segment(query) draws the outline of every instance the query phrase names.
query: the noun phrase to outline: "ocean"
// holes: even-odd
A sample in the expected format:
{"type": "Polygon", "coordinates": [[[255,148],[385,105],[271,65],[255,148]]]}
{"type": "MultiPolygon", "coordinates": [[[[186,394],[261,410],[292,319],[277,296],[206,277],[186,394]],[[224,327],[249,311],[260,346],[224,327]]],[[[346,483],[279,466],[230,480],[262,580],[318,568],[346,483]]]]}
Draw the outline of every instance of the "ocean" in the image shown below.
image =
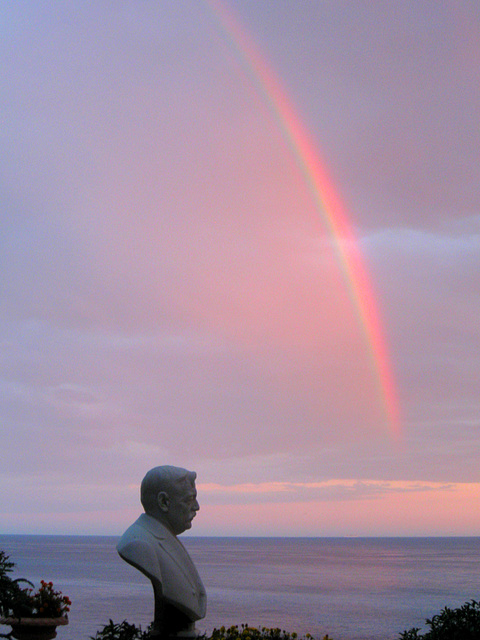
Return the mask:
{"type": "MultiPolygon", "coordinates": [[[[423,628],[425,619],[435,614],[445,606],[455,607],[480,596],[480,538],[207,538],[181,536],[196,565],[207,590],[208,609],[206,618],[196,624],[199,630],[206,631],[224,625],[247,623],[253,626],[277,627],[302,634],[309,633],[318,640],[328,633],[333,640],[396,640],[400,632],[414,626],[423,628]]],[[[58,629],[58,640],[87,640],[112,618],[114,622],[128,621],[146,627],[153,618],[153,597],[150,584],[144,576],[124,562],[116,553],[116,537],[74,536],[36,536],[0,535],[0,546],[17,565],[15,576],[28,578],[37,585],[41,578],[51,582],[73,601],[69,625],[58,629]]]]}

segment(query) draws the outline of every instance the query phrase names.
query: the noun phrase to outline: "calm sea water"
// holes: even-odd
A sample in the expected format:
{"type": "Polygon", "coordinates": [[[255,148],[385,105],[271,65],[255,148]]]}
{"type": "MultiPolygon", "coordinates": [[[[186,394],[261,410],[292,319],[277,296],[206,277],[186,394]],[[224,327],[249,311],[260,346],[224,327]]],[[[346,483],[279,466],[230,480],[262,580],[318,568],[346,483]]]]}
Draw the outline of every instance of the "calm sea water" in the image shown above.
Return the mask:
{"type": "MultiPolygon", "coordinates": [[[[344,538],[182,538],[196,564],[208,592],[208,616],[196,625],[201,630],[210,630],[216,626],[245,623],[257,626],[273,626],[301,633],[310,633],[319,640],[326,632],[335,640],[394,640],[404,628],[423,627],[425,618],[435,614],[445,605],[455,607],[470,599],[480,599],[480,538],[344,538]]],[[[69,625],[59,629],[58,640],[86,640],[111,619],[118,623],[124,619],[146,627],[153,617],[153,598],[150,583],[138,572],[120,559],[115,548],[117,539],[112,537],[50,536],[16,536],[0,535],[0,545],[17,565],[16,575],[28,578],[37,584],[42,579],[50,580],[73,601],[69,625]]]]}

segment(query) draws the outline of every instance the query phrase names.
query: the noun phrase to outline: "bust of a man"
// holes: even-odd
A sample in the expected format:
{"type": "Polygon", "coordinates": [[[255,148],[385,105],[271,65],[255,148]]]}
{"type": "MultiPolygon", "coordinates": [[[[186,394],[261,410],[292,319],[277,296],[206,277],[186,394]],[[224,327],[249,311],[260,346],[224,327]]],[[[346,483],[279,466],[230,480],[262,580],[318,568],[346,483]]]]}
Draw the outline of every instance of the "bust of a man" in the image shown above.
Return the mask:
{"type": "Polygon", "coordinates": [[[145,511],[124,533],[117,547],[118,552],[124,560],[138,569],[151,580],[154,592],[155,604],[155,613],[152,636],[164,639],[171,637],[195,637],[194,623],[205,616],[206,608],[206,595],[204,587],[196,569],[187,551],[177,536],[191,527],[192,521],[199,509],[195,485],[196,473],[185,469],[171,466],[159,466],[150,470],[143,479],[141,486],[141,502],[145,511]]]}

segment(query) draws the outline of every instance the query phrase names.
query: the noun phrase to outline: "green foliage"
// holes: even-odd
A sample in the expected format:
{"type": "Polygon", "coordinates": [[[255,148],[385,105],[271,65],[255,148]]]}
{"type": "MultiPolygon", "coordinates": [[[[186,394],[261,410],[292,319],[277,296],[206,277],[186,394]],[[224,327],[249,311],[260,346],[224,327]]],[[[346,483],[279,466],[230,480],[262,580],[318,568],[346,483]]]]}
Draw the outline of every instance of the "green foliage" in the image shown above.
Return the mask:
{"type": "MultiPolygon", "coordinates": [[[[272,629],[263,627],[260,629],[244,624],[240,626],[222,627],[218,629],[214,629],[210,635],[199,636],[199,640],[314,640],[309,633],[300,638],[295,632],[291,633],[275,628],[272,629]]],[[[98,631],[95,636],[91,636],[89,640],[146,640],[149,636],[148,630],[144,631],[141,628],[129,623],[125,620],[121,623],[115,623],[110,619],[108,624],[98,631]]],[[[332,640],[327,634],[322,640],[332,640]]]]}
{"type": "Polygon", "coordinates": [[[148,637],[148,630],[142,631],[141,626],[137,627],[133,624],[128,623],[125,619],[122,623],[115,623],[110,619],[108,624],[98,631],[95,636],[90,636],[90,640],[146,640],[148,637]]]}
{"type": "Polygon", "coordinates": [[[426,625],[431,628],[424,634],[419,634],[419,628],[413,628],[400,634],[399,640],[478,640],[480,637],[480,602],[473,600],[456,609],[451,609],[446,607],[437,615],[432,618],[426,620],[426,625]]]}
{"type": "Polygon", "coordinates": [[[407,630],[400,634],[399,639],[400,640],[419,640],[423,638],[425,636],[421,635],[417,635],[420,629],[418,628],[413,628],[411,629],[407,631],[407,630]]]}
{"type": "Polygon", "coordinates": [[[12,614],[17,615],[17,610],[22,610],[28,600],[27,590],[19,586],[23,582],[32,586],[30,582],[24,579],[12,579],[8,574],[12,573],[15,567],[15,563],[11,561],[4,551],[0,549],[0,615],[7,617],[12,614]]]}
{"type": "Polygon", "coordinates": [[[9,560],[9,558],[3,550],[0,550],[0,583],[7,577],[7,573],[12,572],[15,565],[15,563],[9,560]]]}
{"type": "MultiPolygon", "coordinates": [[[[252,627],[247,624],[242,624],[240,627],[236,625],[228,628],[222,627],[218,629],[214,629],[211,635],[203,636],[204,640],[313,640],[311,635],[307,634],[303,637],[298,637],[297,633],[284,631],[278,628],[268,628],[264,627],[260,628],[252,627]]],[[[325,636],[324,640],[329,640],[328,636],[325,636]]]]}
{"type": "Polygon", "coordinates": [[[0,550],[0,615],[4,617],[34,617],[38,618],[45,617],[59,617],[65,615],[69,610],[71,603],[68,597],[62,595],[60,591],[54,591],[52,582],[48,583],[42,580],[39,589],[34,592],[32,583],[24,578],[12,579],[9,575],[13,570],[16,564],[11,561],[4,551],[0,550]],[[28,587],[21,587],[21,583],[29,585],[28,587]]]}

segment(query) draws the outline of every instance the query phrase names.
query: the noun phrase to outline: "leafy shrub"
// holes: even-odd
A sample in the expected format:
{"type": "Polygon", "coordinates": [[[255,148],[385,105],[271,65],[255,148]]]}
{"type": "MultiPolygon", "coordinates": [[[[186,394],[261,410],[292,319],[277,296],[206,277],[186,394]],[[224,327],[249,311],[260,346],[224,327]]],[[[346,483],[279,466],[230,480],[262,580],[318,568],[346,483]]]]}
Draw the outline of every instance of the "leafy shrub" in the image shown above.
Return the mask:
{"type": "Polygon", "coordinates": [[[110,619],[108,624],[98,631],[95,636],[90,636],[90,640],[146,640],[149,634],[147,630],[142,632],[141,626],[137,627],[133,624],[128,623],[125,619],[122,623],[115,623],[110,619]]]}
{"type": "Polygon", "coordinates": [[[399,640],[479,640],[480,636],[480,602],[473,600],[456,609],[451,609],[446,607],[437,615],[430,619],[426,619],[426,624],[431,628],[424,634],[419,634],[420,629],[414,628],[407,630],[400,634],[399,640]]]}
{"type": "Polygon", "coordinates": [[[24,579],[12,579],[9,574],[13,572],[15,566],[14,562],[10,561],[9,556],[2,550],[0,550],[0,615],[6,617],[15,612],[19,608],[23,608],[24,604],[28,599],[28,592],[19,585],[23,582],[33,586],[30,582],[24,579]]]}
{"type": "Polygon", "coordinates": [[[12,579],[9,575],[13,570],[16,564],[11,561],[4,551],[0,550],[0,615],[4,617],[12,616],[17,618],[26,617],[57,617],[66,615],[69,610],[71,602],[67,596],[63,596],[60,591],[55,591],[51,582],[42,581],[38,590],[34,592],[32,583],[24,578],[12,579]],[[29,587],[22,587],[21,583],[27,583],[29,587]]]}
{"type": "MultiPolygon", "coordinates": [[[[227,628],[223,626],[218,629],[214,629],[210,635],[199,636],[199,640],[313,640],[312,635],[308,634],[303,637],[299,638],[295,632],[291,633],[275,628],[267,628],[263,627],[259,629],[243,623],[240,627],[236,625],[227,628]]],[[[125,620],[121,623],[115,624],[111,619],[95,636],[91,636],[89,640],[146,640],[149,636],[148,630],[144,631],[141,628],[129,623],[125,620]]],[[[327,634],[322,640],[332,640],[327,634]]]]}
{"type": "MultiPolygon", "coordinates": [[[[240,627],[236,625],[228,628],[222,627],[218,629],[215,628],[210,635],[203,636],[204,640],[313,640],[311,635],[307,634],[303,637],[298,637],[297,633],[284,631],[278,628],[268,628],[264,627],[260,628],[252,627],[243,623],[240,627]]],[[[325,636],[323,640],[332,640],[325,636]]]]}

